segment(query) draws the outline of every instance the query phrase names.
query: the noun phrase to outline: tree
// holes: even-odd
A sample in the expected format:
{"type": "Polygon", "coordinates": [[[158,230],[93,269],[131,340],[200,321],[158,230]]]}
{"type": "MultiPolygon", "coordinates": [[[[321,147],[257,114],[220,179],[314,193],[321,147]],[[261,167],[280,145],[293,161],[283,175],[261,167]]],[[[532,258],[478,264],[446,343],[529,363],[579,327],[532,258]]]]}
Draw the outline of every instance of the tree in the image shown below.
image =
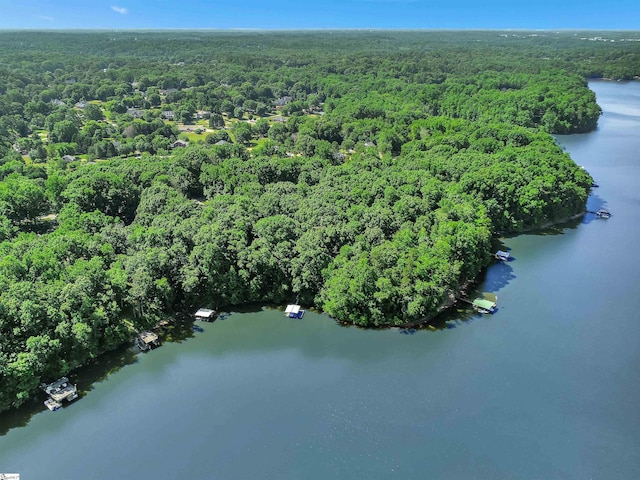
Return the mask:
{"type": "Polygon", "coordinates": [[[269,122],[265,119],[260,119],[258,120],[257,120],[253,128],[256,133],[260,136],[262,137],[266,136],[269,130],[270,126],[269,122]]]}
{"type": "Polygon", "coordinates": [[[83,110],[83,114],[86,120],[90,120],[99,121],[104,119],[104,114],[99,106],[91,103],[87,104],[83,110]]]}
{"type": "Polygon", "coordinates": [[[224,117],[220,114],[214,113],[210,115],[209,122],[209,127],[214,128],[221,128],[225,126],[224,117]]]}
{"type": "Polygon", "coordinates": [[[245,145],[249,143],[251,139],[252,135],[252,129],[250,124],[245,122],[238,121],[233,124],[232,128],[232,132],[237,142],[245,145]]]}

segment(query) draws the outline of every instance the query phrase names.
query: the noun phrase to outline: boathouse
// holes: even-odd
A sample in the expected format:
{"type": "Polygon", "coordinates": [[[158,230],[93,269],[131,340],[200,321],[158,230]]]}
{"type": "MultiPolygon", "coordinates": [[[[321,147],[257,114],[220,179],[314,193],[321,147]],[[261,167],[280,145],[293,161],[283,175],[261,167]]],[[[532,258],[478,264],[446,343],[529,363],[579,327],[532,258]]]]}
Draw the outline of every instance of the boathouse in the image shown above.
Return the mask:
{"type": "Polygon", "coordinates": [[[139,333],[136,339],[136,343],[139,349],[143,351],[149,350],[156,346],[159,346],[160,343],[158,335],[156,333],[149,331],[144,331],[139,333]]]}
{"type": "Polygon", "coordinates": [[[50,384],[45,384],[41,385],[46,394],[55,402],[61,402],[65,400],[70,402],[78,397],[76,385],[72,384],[67,377],[63,377],[58,380],[50,384]]]}
{"type": "Polygon", "coordinates": [[[508,261],[511,257],[509,252],[498,250],[495,254],[495,258],[502,261],[508,261]]]}
{"type": "Polygon", "coordinates": [[[301,309],[300,305],[297,305],[291,304],[286,307],[285,311],[285,315],[290,318],[296,318],[301,319],[304,315],[305,311],[301,309]]]}
{"type": "Polygon", "coordinates": [[[215,319],[216,311],[211,309],[204,308],[200,308],[194,315],[197,319],[207,321],[212,321],[215,319]]]}
{"type": "Polygon", "coordinates": [[[485,299],[479,298],[474,300],[473,300],[472,304],[475,309],[481,313],[494,313],[497,307],[497,303],[485,299]]]}

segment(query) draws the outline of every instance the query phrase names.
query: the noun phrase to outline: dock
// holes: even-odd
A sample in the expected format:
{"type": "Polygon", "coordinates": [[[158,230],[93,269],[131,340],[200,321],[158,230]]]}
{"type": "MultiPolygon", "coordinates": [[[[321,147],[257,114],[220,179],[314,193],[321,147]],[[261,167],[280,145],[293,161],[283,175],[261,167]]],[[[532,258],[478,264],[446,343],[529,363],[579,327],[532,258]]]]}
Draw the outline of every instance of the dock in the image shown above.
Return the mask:
{"type": "Polygon", "coordinates": [[[150,350],[155,347],[160,345],[159,337],[156,333],[149,331],[145,331],[138,334],[135,341],[136,346],[142,351],[146,351],[150,350]]]}
{"type": "Polygon", "coordinates": [[[78,397],[77,389],[76,385],[72,384],[67,377],[63,377],[50,384],[42,384],[41,387],[50,398],[44,404],[52,411],[60,407],[63,400],[70,402],[78,397]]]}
{"type": "Polygon", "coordinates": [[[483,298],[477,298],[473,300],[469,300],[461,297],[455,297],[459,300],[472,306],[477,312],[487,314],[494,313],[497,309],[497,303],[483,298]]]}
{"type": "Polygon", "coordinates": [[[199,320],[208,321],[210,322],[216,319],[216,314],[217,314],[216,310],[205,308],[201,308],[193,315],[199,320]]]}
{"type": "Polygon", "coordinates": [[[587,211],[586,213],[594,214],[595,215],[599,218],[608,219],[612,216],[611,212],[605,209],[600,209],[597,211],[587,211]]]}
{"type": "Polygon", "coordinates": [[[497,308],[497,304],[489,300],[484,299],[480,298],[476,298],[478,299],[473,300],[472,304],[475,309],[480,313],[486,313],[484,314],[494,313],[497,308]]]}
{"type": "Polygon", "coordinates": [[[285,312],[285,316],[286,316],[290,318],[297,318],[299,319],[303,318],[305,312],[306,311],[301,309],[300,305],[291,304],[286,307],[285,312]]]}
{"type": "Polygon", "coordinates": [[[504,261],[509,261],[511,258],[511,256],[509,252],[498,250],[494,255],[497,260],[504,261]]]}

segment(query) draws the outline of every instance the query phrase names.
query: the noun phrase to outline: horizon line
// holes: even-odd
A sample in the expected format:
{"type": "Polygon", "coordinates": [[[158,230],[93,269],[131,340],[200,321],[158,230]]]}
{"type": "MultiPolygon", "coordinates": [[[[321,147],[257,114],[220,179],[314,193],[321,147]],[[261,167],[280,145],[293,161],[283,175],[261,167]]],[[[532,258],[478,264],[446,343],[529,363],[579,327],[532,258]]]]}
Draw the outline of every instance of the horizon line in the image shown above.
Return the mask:
{"type": "Polygon", "coordinates": [[[493,28],[472,27],[456,28],[432,28],[426,27],[422,28],[372,27],[312,27],[290,28],[236,27],[229,28],[187,27],[139,27],[117,28],[51,27],[46,28],[36,27],[0,27],[0,32],[31,31],[52,32],[118,32],[122,31],[133,32],[178,31],[225,32],[306,32],[329,31],[382,31],[415,32],[442,31],[453,32],[458,31],[495,32],[499,31],[518,32],[634,32],[640,33],[640,29],[608,28],[578,28],[574,27],[556,28],[511,27],[493,28]]]}

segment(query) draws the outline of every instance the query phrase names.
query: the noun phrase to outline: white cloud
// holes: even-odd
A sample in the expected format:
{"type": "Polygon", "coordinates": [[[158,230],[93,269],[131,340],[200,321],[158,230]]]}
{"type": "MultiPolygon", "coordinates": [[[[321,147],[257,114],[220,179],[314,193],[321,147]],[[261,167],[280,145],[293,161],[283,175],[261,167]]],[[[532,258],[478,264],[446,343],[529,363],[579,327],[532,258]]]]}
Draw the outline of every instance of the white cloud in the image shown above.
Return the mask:
{"type": "Polygon", "coordinates": [[[35,19],[36,18],[43,20],[48,21],[50,22],[55,20],[54,17],[49,16],[45,15],[35,15],[35,19]]]}
{"type": "Polygon", "coordinates": [[[124,15],[128,13],[128,9],[124,7],[116,6],[111,6],[111,9],[116,12],[120,14],[124,15]]]}

